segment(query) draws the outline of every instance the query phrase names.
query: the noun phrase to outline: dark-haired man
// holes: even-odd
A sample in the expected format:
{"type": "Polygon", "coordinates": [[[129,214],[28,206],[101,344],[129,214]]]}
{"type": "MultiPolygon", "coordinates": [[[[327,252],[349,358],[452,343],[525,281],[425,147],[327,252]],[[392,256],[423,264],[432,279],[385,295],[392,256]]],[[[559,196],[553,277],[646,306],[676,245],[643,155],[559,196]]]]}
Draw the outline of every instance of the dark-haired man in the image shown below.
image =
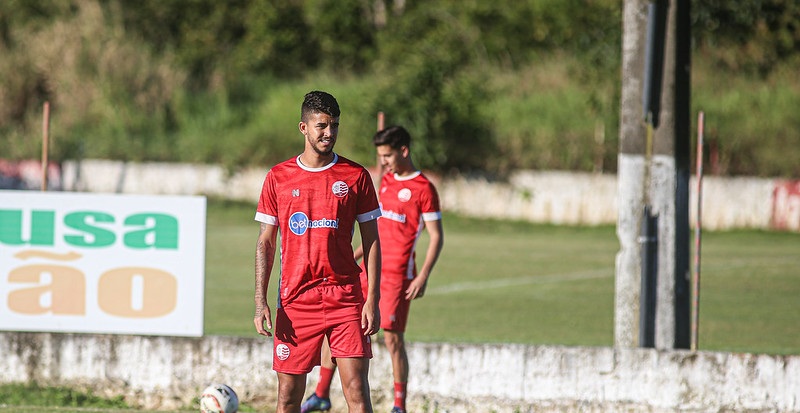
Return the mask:
{"type": "Polygon", "coordinates": [[[378,294],[381,258],[376,219],[381,215],[370,174],[360,165],[332,152],[338,136],[340,112],[337,100],[327,92],[313,91],[305,95],[301,110],[299,129],[305,140],[304,149],[300,155],[276,165],[268,171],[264,181],[255,217],[260,224],[255,263],[255,326],[258,334],[272,336],[271,311],[266,297],[277,246],[277,233],[281,234],[279,294],[275,317],[273,367],[278,376],[277,413],[295,413],[300,411],[307,373],[320,363],[320,351],[324,338],[329,343],[331,355],[338,365],[349,412],[372,413],[368,379],[369,360],[372,356],[370,336],[379,330],[378,294]],[[352,238],[356,221],[361,234],[366,277],[365,296],[361,284],[361,269],[354,258],[352,238]]]}

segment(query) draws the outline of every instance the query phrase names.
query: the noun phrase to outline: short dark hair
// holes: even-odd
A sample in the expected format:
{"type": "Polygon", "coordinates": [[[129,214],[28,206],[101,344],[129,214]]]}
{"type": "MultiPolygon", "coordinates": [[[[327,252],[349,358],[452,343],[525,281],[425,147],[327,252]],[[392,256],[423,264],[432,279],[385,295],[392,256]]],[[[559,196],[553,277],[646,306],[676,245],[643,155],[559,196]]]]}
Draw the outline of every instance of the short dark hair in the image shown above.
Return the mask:
{"type": "Polygon", "coordinates": [[[399,149],[404,146],[411,148],[410,145],[411,138],[409,132],[401,126],[391,126],[376,133],[373,138],[373,142],[375,146],[389,145],[392,149],[399,149]]]}
{"type": "Polygon", "coordinates": [[[301,109],[301,121],[306,121],[311,113],[324,113],[332,117],[340,117],[340,109],[337,101],[334,96],[326,92],[320,91],[311,91],[304,96],[304,100],[301,109]]]}

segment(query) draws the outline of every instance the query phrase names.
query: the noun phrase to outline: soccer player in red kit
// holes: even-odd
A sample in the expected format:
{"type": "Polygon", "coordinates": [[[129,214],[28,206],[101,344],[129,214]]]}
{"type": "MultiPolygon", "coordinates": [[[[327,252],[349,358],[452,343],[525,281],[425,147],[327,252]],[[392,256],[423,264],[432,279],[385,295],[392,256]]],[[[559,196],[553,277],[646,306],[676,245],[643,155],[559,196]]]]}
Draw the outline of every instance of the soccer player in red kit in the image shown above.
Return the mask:
{"type": "Polygon", "coordinates": [[[380,320],[378,309],[380,266],[380,249],[376,218],[381,215],[370,174],[360,165],[337,155],[332,151],[338,136],[340,111],[336,99],[328,93],[314,91],[306,94],[302,106],[299,128],[305,139],[304,150],[300,155],[276,165],[268,171],[264,181],[255,217],[260,224],[255,266],[255,328],[260,335],[271,336],[272,316],[266,296],[280,231],[280,274],[273,343],[273,367],[278,377],[277,413],[294,413],[299,412],[308,373],[319,363],[323,338],[329,343],[331,356],[336,359],[349,412],[372,413],[368,379],[369,360],[372,356],[370,336],[378,331],[380,320]],[[360,277],[361,269],[354,258],[352,240],[355,222],[359,223],[367,277],[360,277]],[[367,285],[362,288],[362,278],[367,285]]]}
{"type": "MultiPolygon", "coordinates": [[[[381,268],[380,301],[381,327],[384,331],[384,342],[392,359],[395,398],[392,413],[405,413],[406,389],[409,367],[404,338],[411,300],[423,297],[430,274],[443,248],[443,233],[439,198],[434,185],[414,165],[411,156],[409,132],[399,126],[393,126],[378,132],[373,139],[381,165],[386,171],[381,180],[379,194],[381,214],[378,224],[381,249],[381,268]],[[430,240],[422,266],[418,273],[415,261],[415,250],[419,236],[424,228],[428,231],[430,240]]],[[[329,389],[335,365],[331,363],[323,348],[322,363],[319,382],[315,391],[304,403],[301,413],[330,410],[329,389]]],[[[362,250],[357,248],[355,255],[358,260],[362,255],[362,250]]]]}

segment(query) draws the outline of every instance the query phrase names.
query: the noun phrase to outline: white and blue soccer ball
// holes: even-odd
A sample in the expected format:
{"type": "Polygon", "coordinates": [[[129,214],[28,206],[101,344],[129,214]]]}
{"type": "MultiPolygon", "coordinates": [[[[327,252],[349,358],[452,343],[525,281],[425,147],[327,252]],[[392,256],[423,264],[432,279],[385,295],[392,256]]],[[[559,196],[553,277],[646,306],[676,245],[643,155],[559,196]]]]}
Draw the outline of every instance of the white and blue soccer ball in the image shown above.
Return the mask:
{"type": "Polygon", "coordinates": [[[234,390],[226,384],[214,383],[205,388],[200,398],[200,413],[236,413],[238,410],[239,402],[238,397],[234,390]]]}

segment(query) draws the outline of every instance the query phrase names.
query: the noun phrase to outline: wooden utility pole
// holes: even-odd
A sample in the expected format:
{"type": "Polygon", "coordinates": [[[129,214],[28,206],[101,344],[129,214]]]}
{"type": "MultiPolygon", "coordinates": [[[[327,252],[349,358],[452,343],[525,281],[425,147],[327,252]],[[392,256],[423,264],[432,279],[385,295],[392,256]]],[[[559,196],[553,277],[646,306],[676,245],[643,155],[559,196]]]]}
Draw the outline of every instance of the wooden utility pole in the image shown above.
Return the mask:
{"type": "Polygon", "coordinates": [[[42,170],[41,175],[41,191],[47,191],[48,187],[48,178],[49,156],[49,130],[50,108],[49,102],[45,102],[43,106],[42,154],[41,165],[42,170]]]}
{"type": "MultiPolygon", "coordinates": [[[[382,131],[385,127],[385,117],[384,112],[380,111],[377,115],[377,131],[382,131]]],[[[376,154],[376,165],[377,175],[378,179],[377,180],[379,184],[380,180],[384,173],[384,169],[382,165],[380,157],[376,154]]]]}

